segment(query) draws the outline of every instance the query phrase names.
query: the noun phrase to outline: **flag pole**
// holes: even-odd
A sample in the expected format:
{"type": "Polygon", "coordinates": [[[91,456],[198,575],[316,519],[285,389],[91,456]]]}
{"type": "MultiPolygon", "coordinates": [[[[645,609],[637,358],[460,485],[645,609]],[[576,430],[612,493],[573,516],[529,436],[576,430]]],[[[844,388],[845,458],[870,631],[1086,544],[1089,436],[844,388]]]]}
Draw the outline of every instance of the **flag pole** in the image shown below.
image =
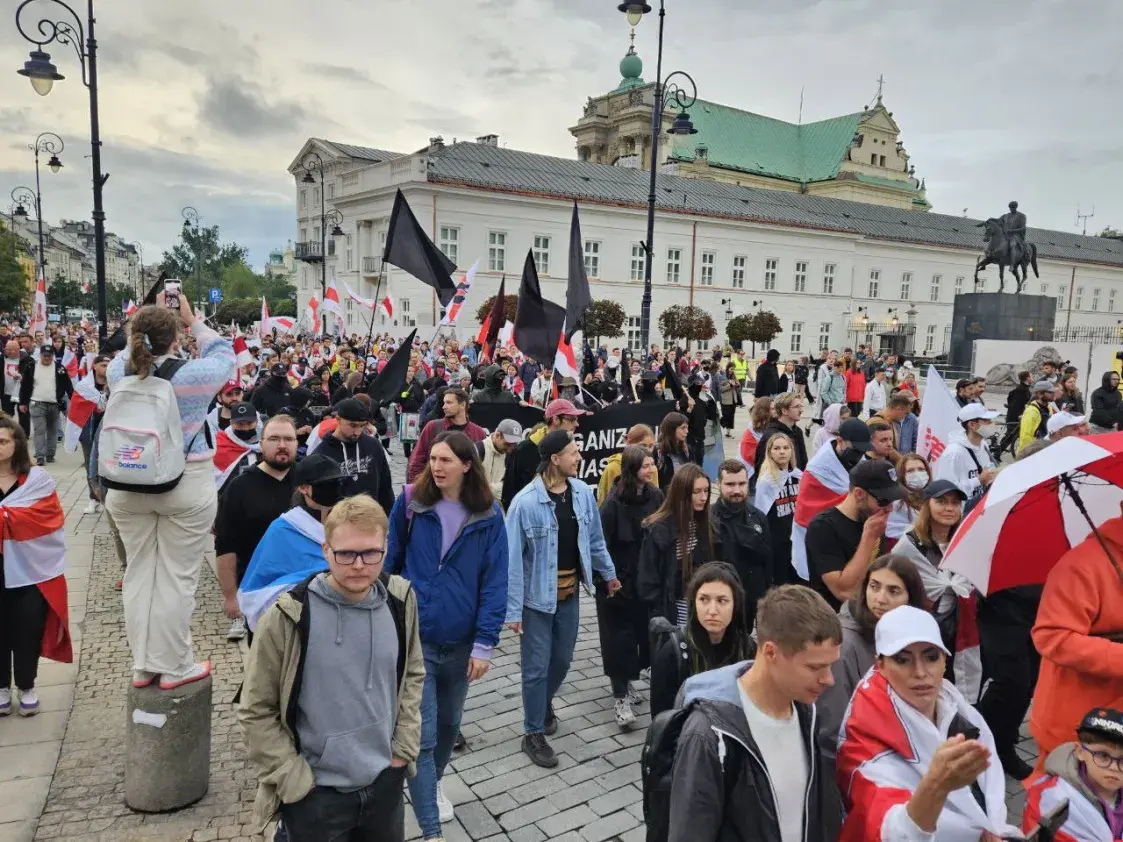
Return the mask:
{"type": "Polygon", "coordinates": [[[366,345],[367,352],[369,350],[373,335],[374,319],[375,311],[379,305],[379,299],[378,297],[386,264],[385,255],[380,264],[380,269],[376,284],[375,295],[373,299],[375,307],[371,312],[370,323],[366,345]]]}

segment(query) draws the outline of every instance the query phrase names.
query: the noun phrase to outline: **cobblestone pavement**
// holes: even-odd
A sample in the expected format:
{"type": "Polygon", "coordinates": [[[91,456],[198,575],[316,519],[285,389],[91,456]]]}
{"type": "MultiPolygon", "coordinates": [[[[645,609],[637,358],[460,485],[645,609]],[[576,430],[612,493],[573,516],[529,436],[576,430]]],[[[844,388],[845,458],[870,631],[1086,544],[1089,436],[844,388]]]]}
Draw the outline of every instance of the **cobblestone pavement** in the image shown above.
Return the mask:
{"type": "MultiPolygon", "coordinates": [[[[554,770],[536,768],[520,750],[522,716],[518,640],[505,631],[488,676],[471,687],[462,730],[471,747],[455,757],[445,780],[445,792],[456,807],[456,819],[443,827],[447,842],[540,842],[544,840],[640,842],[644,838],[638,760],[649,716],[641,715],[633,731],[623,732],[614,724],[609,688],[602,673],[593,601],[586,598],[582,605],[581,630],[572,668],[555,704],[561,727],[551,742],[560,758],[554,770]]],[[[107,535],[94,538],[79,669],[72,712],[35,840],[99,840],[103,842],[154,839],[176,842],[253,838],[249,821],[256,780],[248,765],[231,701],[240,679],[240,649],[224,640],[226,627],[218,585],[208,565],[204,567],[193,628],[198,657],[215,661],[210,791],[194,806],[170,815],[134,815],[123,803],[124,705],[129,662],[118,593],[112,589],[120,569],[107,535]]],[[[1007,781],[1013,815],[1019,817],[1023,800],[1018,783],[1007,781]]],[[[401,484],[404,462],[399,452],[392,461],[396,482],[401,484]]],[[[407,810],[407,837],[419,836],[411,810],[407,810]]],[[[1027,739],[1020,749],[1032,761],[1033,745],[1027,739]]],[[[0,842],[33,837],[4,836],[0,824],[0,842]]]]}

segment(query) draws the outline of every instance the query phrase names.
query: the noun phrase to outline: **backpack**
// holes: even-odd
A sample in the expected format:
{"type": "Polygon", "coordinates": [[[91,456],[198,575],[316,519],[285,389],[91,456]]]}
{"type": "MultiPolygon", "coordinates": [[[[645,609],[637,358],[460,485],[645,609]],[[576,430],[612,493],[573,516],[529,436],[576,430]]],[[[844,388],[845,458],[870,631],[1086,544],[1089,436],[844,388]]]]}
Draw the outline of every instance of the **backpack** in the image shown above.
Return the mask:
{"type": "Polygon", "coordinates": [[[174,390],[169,381],[186,362],[175,358],[164,361],[150,376],[142,379],[134,375],[124,376],[111,391],[99,432],[98,472],[106,488],[154,494],[170,491],[177,486],[185,470],[186,461],[180,414],[174,390]]]}

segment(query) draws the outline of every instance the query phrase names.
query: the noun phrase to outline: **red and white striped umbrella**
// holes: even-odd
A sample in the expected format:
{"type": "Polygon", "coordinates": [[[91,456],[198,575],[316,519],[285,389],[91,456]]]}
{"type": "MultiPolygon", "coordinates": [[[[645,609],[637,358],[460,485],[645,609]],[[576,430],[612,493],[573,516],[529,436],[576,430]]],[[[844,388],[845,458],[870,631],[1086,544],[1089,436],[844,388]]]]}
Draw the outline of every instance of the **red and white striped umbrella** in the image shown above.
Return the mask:
{"type": "Polygon", "coordinates": [[[965,518],[946,551],[941,567],[963,575],[983,594],[1016,586],[1043,584],[1052,568],[1067,551],[1087,538],[1097,526],[1120,514],[1123,501],[1123,432],[1066,438],[1001,471],[981,501],[965,518]]]}

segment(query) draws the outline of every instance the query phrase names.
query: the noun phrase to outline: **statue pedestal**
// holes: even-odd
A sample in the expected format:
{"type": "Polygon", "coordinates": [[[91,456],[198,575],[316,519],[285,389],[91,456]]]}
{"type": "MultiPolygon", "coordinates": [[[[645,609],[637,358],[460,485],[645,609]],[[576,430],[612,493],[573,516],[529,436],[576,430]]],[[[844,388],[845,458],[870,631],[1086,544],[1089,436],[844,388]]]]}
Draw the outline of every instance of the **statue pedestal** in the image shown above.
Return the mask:
{"type": "Polygon", "coordinates": [[[169,691],[160,690],[156,684],[143,688],[129,686],[126,713],[125,802],[131,809],[141,812],[168,812],[184,808],[201,799],[208,791],[211,741],[212,677],[208,677],[169,691]]]}
{"type": "Polygon", "coordinates": [[[974,341],[979,339],[1052,341],[1057,307],[1055,298],[1048,296],[1005,293],[971,293],[956,295],[954,305],[948,364],[951,369],[971,370],[973,361],[974,341]]]}

